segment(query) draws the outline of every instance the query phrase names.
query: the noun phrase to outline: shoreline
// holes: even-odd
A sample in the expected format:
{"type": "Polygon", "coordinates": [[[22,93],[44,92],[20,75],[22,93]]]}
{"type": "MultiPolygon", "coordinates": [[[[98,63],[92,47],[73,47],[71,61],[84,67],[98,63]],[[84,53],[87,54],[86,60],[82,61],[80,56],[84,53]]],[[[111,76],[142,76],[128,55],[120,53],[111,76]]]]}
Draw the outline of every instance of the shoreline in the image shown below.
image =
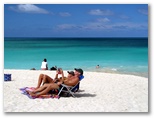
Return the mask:
{"type": "MultiPolygon", "coordinates": [[[[134,74],[128,73],[124,73],[116,71],[112,70],[114,71],[102,71],[98,70],[94,70],[92,71],[85,71],[83,72],[96,73],[102,73],[113,74],[126,75],[130,75],[140,77],[147,78],[148,80],[149,76],[150,75],[145,76],[147,75],[143,76],[135,73],[134,74]]],[[[24,71],[38,71],[49,72],[53,72],[56,70],[41,70],[37,69],[39,70],[35,69],[37,70],[27,69],[3,69],[5,72],[6,70],[9,71],[13,70],[14,72],[14,70],[21,71],[19,70],[24,71]]],[[[71,70],[64,70],[62,71],[66,71],[66,72],[71,70]]]]}
{"type": "MultiPolygon", "coordinates": [[[[84,74],[85,78],[80,82],[80,88],[79,92],[75,93],[76,98],[70,97],[63,97],[51,99],[30,99],[26,96],[22,94],[19,88],[26,87],[36,87],[39,74],[42,73],[47,74],[52,77],[55,77],[55,71],[30,70],[17,70],[13,69],[13,70],[4,69],[4,74],[12,74],[12,81],[3,81],[3,106],[4,112],[148,112],[148,79],[144,77],[139,77],[139,76],[119,74],[107,73],[89,72],[85,71],[84,74]]],[[[68,72],[64,70],[65,76],[68,72]]]]}

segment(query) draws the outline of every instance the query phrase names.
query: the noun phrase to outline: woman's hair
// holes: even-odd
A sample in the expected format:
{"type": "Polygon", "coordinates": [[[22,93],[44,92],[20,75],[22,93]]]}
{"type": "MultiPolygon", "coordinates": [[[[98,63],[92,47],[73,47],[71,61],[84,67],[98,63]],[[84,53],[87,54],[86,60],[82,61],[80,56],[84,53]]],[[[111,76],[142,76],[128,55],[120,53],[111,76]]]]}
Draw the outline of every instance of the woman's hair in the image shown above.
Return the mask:
{"type": "Polygon", "coordinates": [[[47,59],[45,57],[44,62],[47,62],[47,59]]]}

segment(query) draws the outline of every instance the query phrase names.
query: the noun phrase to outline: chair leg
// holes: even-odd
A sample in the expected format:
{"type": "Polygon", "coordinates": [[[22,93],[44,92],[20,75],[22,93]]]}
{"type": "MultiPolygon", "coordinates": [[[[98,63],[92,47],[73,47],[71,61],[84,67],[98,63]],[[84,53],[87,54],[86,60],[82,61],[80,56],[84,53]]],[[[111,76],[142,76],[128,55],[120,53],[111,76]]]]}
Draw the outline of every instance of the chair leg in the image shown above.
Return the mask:
{"type": "Polygon", "coordinates": [[[67,87],[63,86],[62,87],[59,92],[58,95],[59,96],[62,91],[68,93],[68,95],[71,94],[73,98],[74,97],[75,97],[72,91],[70,90],[73,90],[67,87]],[[68,91],[63,90],[65,87],[67,90],[68,91]]]}
{"type": "Polygon", "coordinates": [[[59,92],[58,95],[59,96],[62,91],[64,87],[62,87],[59,92]]]}
{"type": "Polygon", "coordinates": [[[72,91],[70,90],[72,89],[69,89],[66,87],[68,91],[68,93],[72,95],[74,97],[75,97],[72,91]]]}
{"type": "Polygon", "coordinates": [[[75,97],[73,93],[71,91],[71,95],[74,97],[75,97]]]}

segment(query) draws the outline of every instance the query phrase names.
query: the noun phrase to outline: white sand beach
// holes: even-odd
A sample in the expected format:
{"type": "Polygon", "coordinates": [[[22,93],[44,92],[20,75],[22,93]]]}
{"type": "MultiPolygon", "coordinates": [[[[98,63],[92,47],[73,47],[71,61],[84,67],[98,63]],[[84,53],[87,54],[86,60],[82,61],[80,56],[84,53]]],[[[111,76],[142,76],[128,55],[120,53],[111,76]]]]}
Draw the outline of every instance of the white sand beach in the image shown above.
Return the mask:
{"type": "MultiPolygon", "coordinates": [[[[45,99],[31,99],[26,96],[22,94],[19,88],[26,87],[36,87],[39,74],[43,73],[48,75],[54,78],[55,76],[55,71],[28,70],[4,70],[4,74],[12,74],[12,81],[4,81],[3,88],[3,111],[6,112],[148,112],[148,78],[140,77],[132,75],[113,74],[107,73],[88,72],[84,72],[85,77],[80,84],[80,88],[79,92],[75,93],[76,98],[70,97],[60,97],[60,99],[53,98],[45,99]]],[[[65,70],[65,76],[67,73],[65,70]]]]}

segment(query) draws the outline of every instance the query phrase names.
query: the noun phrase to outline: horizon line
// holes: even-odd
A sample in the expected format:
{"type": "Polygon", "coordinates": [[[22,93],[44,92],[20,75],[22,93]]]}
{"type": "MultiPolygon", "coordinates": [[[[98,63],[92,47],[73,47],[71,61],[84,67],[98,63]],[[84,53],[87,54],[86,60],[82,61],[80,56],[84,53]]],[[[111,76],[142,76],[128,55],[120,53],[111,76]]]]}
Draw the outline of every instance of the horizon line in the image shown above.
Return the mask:
{"type": "Polygon", "coordinates": [[[3,37],[6,38],[149,38],[147,37],[3,37]]]}

